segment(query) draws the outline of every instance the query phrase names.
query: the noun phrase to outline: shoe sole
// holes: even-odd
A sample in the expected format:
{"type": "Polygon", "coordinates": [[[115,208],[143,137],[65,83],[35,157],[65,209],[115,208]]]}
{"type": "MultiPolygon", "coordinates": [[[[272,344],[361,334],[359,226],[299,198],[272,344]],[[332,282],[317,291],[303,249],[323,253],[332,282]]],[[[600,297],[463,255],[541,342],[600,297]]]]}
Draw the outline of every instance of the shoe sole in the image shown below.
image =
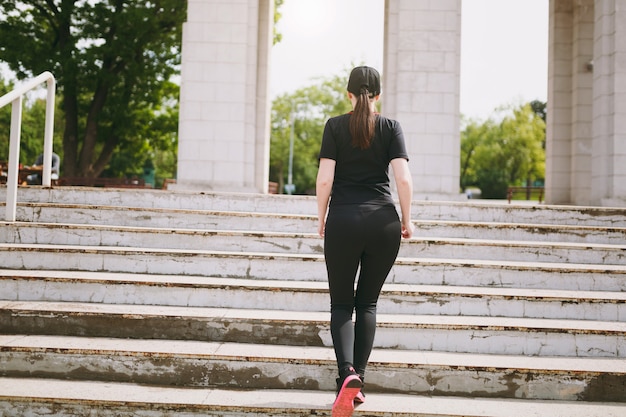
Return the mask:
{"type": "Polygon", "coordinates": [[[359,390],[359,393],[355,396],[354,400],[355,404],[361,404],[365,402],[365,396],[359,390]]]}
{"type": "Polygon", "coordinates": [[[354,410],[354,400],[362,388],[362,384],[358,376],[354,375],[351,375],[346,378],[334,403],[332,409],[332,417],[351,417],[354,410]]]}

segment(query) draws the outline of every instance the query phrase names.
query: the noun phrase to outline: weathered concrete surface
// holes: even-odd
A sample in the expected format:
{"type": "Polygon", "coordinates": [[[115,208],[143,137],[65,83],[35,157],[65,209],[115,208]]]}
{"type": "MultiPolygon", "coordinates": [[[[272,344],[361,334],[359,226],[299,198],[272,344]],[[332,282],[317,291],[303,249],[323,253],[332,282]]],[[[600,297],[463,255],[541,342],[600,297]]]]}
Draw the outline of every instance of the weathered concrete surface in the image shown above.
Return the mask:
{"type": "MultiPolygon", "coordinates": [[[[316,214],[301,214],[267,213],[155,208],[122,207],[116,206],[93,206],[80,204],[20,203],[17,208],[17,220],[23,222],[33,222],[50,223],[60,222],[78,224],[90,224],[175,229],[267,231],[288,231],[296,233],[309,233],[316,232],[317,224],[316,214]]],[[[417,217],[414,221],[417,231],[416,236],[423,238],[429,237],[440,238],[471,238],[518,241],[588,243],[598,243],[622,245],[626,240],[626,225],[619,227],[613,224],[620,222],[613,221],[607,225],[585,225],[543,224],[534,222],[524,223],[510,219],[508,222],[435,220],[417,217]]]]}
{"type": "MultiPolygon", "coordinates": [[[[174,277],[162,276],[158,279],[134,280],[132,276],[95,274],[88,277],[78,278],[71,277],[37,278],[16,275],[9,279],[0,279],[0,290],[6,294],[13,294],[16,300],[35,301],[99,302],[113,304],[145,304],[179,306],[293,310],[298,311],[327,311],[329,303],[326,282],[268,281],[236,278],[192,277],[174,277]]],[[[594,292],[501,288],[464,287],[397,284],[388,284],[383,287],[377,309],[382,313],[395,314],[418,314],[569,319],[607,321],[626,321],[626,292],[594,292]]]]}
{"type": "MultiPolygon", "coordinates": [[[[39,187],[25,187],[18,190],[17,202],[76,204],[134,207],[253,212],[302,214],[315,215],[317,209],[314,196],[267,195],[242,193],[196,192],[124,189],[116,189],[77,187],[58,187],[46,189],[39,187]]],[[[522,203],[506,204],[506,202],[488,200],[460,202],[417,200],[413,206],[413,219],[420,219],[507,223],[546,223],[551,224],[626,227],[626,208],[566,206],[556,206],[522,203]]],[[[0,186],[0,205],[6,201],[6,186],[0,186]]]]}
{"type": "MultiPolygon", "coordinates": [[[[192,340],[219,342],[266,343],[295,346],[332,346],[328,311],[320,312],[209,308],[114,304],[34,302],[0,302],[0,334],[52,335],[147,339],[192,340]]],[[[537,319],[506,317],[447,316],[435,315],[400,315],[378,314],[375,348],[450,352],[539,356],[601,357],[626,358],[626,323],[571,320],[537,319]]]]}
{"type": "MultiPolygon", "coordinates": [[[[34,417],[73,417],[77,416],[124,417],[193,417],[201,416],[296,417],[330,416],[331,403],[334,397],[332,393],[317,391],[287,390],[269,390],[237,391],[214,389],[184,389],[173,387],[154,387],[131,384],[115,384],[103,382],[48,380],[46,384],[37,379],[20,379],[0,378],[0,409],[5,417],[22,417],[26,415],[34,417]]],[[[355,416],[365,415],[376,417],[544,417],[624,417],[626,406],[616,403],[600,403],[537,401],[506,399],[470,399],[450,396],[446,397],[384,394],[369,394],[365,403],[358,407],[355,416]]]]}
{"type": "MultiPolygon", "coordinates": [[[[334,390],[335,356],[331,348],[303,347],[159,340],[126,340],[102,338],[7,335],[0,337],[3,376],[16,377],[68,378],[80,380],[98,380],[198,387],[277,389],[334,390]]],[[[626,387],[626,361],[602,358],[567,358],[521,357],[393,350],[389,351],[376,350],[371,357],[371,374],[367,383],[374,391],[426,395],[447,395],[573,401],[626,402],[623,394],[626,387]]]]}
{"type": "MultiPolygon", "coordinates": [[[[197,415],[209,409],[217,415],[328,415],[334,389],[335,368],[328,328],[328,298],[320,239],[315,234],[315,200],[311,197],[186,193],[139,190],[44,189],[33,187],[19,190],[19,214],[27,223],[1,224],[0,234],[0,308],[0,374],[39,379],[39,385],[57,389],[62,378],[93,379],[67,382],[108,388],[109,399],[36,397],[33,403],[17,391],[9,399],[0,388],[0,415],[5,408],[30,415],[82,415],[87,403],[97,416],[115,409],[121,415],[197,415]],[[273,394],[300,387],[297,402],[284,395],[276,402],[251,402],[242,398],[240,388],[250,388],[251,399],[271,386],[273,394]],[[189,406],[166,400],[169,391],[187,399],[202,390],[208,399],[217,391],[231,399],[229,405],[191,401],[189,406]],[[131,403],[120,391],[134,385],[106,380],[147,383],[131,403]],[[163,403],[146,407],[157,384],[182,384],[162,391],[163,403]],[[329,399],[322,402],[300,401],[313,393],[329,399]]],[[[488,202],[449,203],[417,201],[413,209],[419,237],[402,245],[402,253],[391,273],[379,303],[379,329],[367,379],[368,402],[354,415],[490,415],[524,409],[524,415],[574,416],[583,411],[594,416],[587,402],[603,406],[604,416],[624,411],[623,404],[598,404],[623,400],[626,267],[623,263],[626,210],[505,204],[488,202]],[[417,394],[432,396],[439,408],[424,407],[433,401],[415,401],[417,394]],[[454,396],[473,398],[455,409],[454,396]],[[545,403],[540,398],[562,399],[545,403]]]]}
{"type": "MultiPolygon", "coordinates": [[[[282,253],[250,253],[200,250],[181,250],[117,247],[88,247],[60,245],[21,245],[0,243],[0,256],[3,268],[32,270],[105,271],[119,273],[183,275],[229,277],[243,277],[255,279],[279,277],[284,280],[325,280],[326,273],[322,254],[297,255],[282,253]]],[[[437,285],[468,285],[495,287],[544,288],[601,291],[626,291],[626,267],[621,265],[604,265],[537,262],[498,261],[462,259],[409,258],[398,258],[387,279],[388,283],[419,283],[437,285]]]]}
{"type": "MultiPolygon", "coordinates": [[[[5,222],[0,224],[0,242],[19,244],[38,244],[100,246],[214,250],[238,252],[264,252],[298,254],[323,254],[323,241],[316,233],[305,233],[231,230],[225,229],[185,229],[118,226],[82,225],[47,223],[15,223],[5,222]]],[[[516,241],[488,240],[483,238],[424,238],[419,236],[402,242],[399,257],[414,258],[495,260],[505,259],[509,261],[617,265],[626,265],[626,244],[623,240],[620,244],[516,241]]]]}

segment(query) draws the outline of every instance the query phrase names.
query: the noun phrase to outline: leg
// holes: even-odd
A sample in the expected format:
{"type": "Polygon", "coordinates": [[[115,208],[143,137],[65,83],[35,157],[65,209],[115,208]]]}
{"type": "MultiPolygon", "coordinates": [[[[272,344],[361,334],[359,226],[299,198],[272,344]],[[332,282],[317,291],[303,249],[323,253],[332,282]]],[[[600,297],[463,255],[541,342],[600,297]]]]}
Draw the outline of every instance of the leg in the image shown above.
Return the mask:
{"type": "Polygon", "coordinates": [[[354,354],[354,367],[363,379],[365,370],[373,346],[376,329],[376,318],[377,302],[383,285],[396,259],[401,239],[401,226],[395,208],[386,208],[377,209],[369,218],[370,224],[367,229],[371,232],[368,236],[364,254],[361,259],[361,269],[357,286],[355,303],[356,313],[354,354]]]}
{"type": "Polygon", "coordinates": [[[331,334],[337,359],[337,363],[340,370],[353,366],[354,340],[354,328],[352,318],[354,307],[354,284],[360,260],[362,249],[362,240],[359,236],[361,227],[359,227],[353,210],[334,210],[329,213],[326,226],[324,250],[327,269],[331,302],[331,334]]]}

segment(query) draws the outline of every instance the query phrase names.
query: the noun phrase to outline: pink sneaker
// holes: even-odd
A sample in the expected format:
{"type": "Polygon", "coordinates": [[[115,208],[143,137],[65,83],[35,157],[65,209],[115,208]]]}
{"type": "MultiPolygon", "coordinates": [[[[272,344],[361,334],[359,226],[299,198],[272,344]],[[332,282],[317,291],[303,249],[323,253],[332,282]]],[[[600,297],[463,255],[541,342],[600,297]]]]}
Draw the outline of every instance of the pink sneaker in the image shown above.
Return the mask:
{"type": "Polygon", "coordinates": [[[348,375],[344,380],[332,408],[332,417],[351,417],[354,410],[354,402],[356,397],[360,392],[362,385],[362,383],[358,375],[348,375]]]}

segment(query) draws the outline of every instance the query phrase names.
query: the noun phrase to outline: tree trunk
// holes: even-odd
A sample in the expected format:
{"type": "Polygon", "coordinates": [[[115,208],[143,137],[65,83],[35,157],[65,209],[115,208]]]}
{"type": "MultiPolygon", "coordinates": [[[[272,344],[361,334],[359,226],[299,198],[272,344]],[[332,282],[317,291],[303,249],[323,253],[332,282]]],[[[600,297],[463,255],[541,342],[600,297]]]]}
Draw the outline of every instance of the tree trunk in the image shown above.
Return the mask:
{"type": "Polygon", "coordinates": [[[71,32],[71,18],[74,2],[69,0],[65,0],[62,4],[61,10],[55,9],[58,19],[59,24],[58,29],[58,41],[63,64],[61,73],[59,76],[63,90],[63,102],[62,104],[65,115],[65,129],[63,135],[63,160],[61,161],[63,174],[67,176],[77,176],[78,148],[78,110],[76,76],[78,69],[76,68],[75,61],[71,59],[74,52],[75,46],[71,32]]]}

